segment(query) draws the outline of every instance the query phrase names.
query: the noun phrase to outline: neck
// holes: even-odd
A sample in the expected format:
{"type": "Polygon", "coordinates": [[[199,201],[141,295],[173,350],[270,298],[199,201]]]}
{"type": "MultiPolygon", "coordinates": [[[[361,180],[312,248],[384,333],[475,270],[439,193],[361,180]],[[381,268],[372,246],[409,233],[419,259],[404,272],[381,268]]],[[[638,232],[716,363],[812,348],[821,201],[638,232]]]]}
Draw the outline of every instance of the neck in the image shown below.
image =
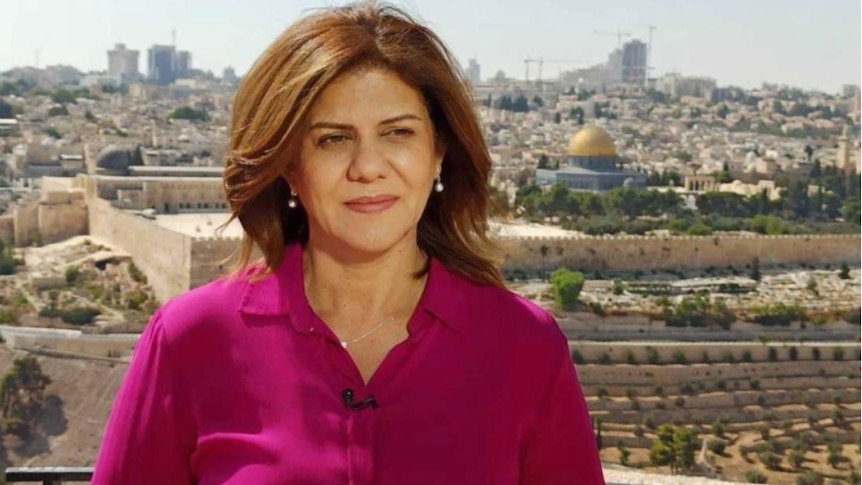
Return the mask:
{"type": "Polygon", "coordinates": [[[424,256],[416,243],[399,245],[381,254],[363,257],[345,258],[345,251],[332,251],[315,244],[310,240],[303,252],[303,275],[307,296],[312,307],[321,318],[332,324],[346,319],[356,325],[369,324],[389,317],[400,318],[412,312],[421,294],[420,288],[425,280],[415,276],[426,264],[424,256]]]}

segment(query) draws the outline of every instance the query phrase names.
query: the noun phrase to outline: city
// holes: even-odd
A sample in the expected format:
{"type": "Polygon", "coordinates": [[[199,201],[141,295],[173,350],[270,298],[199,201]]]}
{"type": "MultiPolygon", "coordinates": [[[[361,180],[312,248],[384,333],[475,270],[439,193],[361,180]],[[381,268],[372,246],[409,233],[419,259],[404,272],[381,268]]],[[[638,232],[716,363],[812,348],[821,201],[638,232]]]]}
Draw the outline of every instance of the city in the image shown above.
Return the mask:
{"type": "MultiPolygon", "coordinates": [[[[652,64],[654,25],[641,40],[629,32],[595,32],[616,42],[603,63],[532,56],[523,60],[523,79],[500,70],[489,76],[475,57],[461,66],[481,117],[494,168],[490,182],[501,214],[492,224],[504,256],[503,270],[511,289],[552,311],[567,337],[595,426],[608,483],[773,483],[777,484],[860,483],[860,199],[862,94],[857,80],[834,93],[766,82],[754,89],[722,84],[710,77],[656,69],[652,64]]],[[[120,42],[105,50],[103,69],[83,71],[69,65],[27,66],[0,71],[0,276],[0,368],[6,381],[27,371],[44,379],[23,403],[3,396],[3,467],[93,466],[107,416],[140,333],[161,303],[225,274],[243,233],[237,221],[229,223],[222,177],[228,146],[233,95],[243,76],[230,66],[218,73],[194,67],[195,52],[178,48],[175,33],[171,44],[155,44],[144,50],[120,42]]]]}

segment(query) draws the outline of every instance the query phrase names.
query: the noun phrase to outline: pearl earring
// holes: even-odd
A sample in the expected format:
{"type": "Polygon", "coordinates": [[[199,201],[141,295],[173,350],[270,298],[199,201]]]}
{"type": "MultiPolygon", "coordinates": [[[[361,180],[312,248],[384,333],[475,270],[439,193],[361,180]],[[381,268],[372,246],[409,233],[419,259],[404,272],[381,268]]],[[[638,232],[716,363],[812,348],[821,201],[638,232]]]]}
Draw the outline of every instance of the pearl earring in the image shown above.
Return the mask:
{"type": "Polygon", "coordinates": [[[439,193],[443,191],[444,190],[444,186],[440,177],[439,174],[434,185],[434,188],[435,192],[439,193]]]}
{"type": "Polygon", "coordinates": [[[296,192],[291,189],[290,192],[290,197],[287,203],[288,207],[291,209],[295,209],[298,205],[296,197],[296,192]]]}

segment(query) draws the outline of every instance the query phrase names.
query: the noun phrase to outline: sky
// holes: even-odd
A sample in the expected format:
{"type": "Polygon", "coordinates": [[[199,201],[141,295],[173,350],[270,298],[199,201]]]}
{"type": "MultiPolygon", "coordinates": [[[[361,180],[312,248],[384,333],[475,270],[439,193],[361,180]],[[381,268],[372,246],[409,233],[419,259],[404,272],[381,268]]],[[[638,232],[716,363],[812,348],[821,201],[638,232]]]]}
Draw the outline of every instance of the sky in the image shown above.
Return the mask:
{"type": "MultiPolygon", "coordinates": [[[[502,69],[509,77],[524,78],[524,58],[544,58],[543,77],[550,78],[565,70],[605,61],[609,52],[619,45],[616,31],[630,32],[633,38],[649,41],[648,25],[654,25],[652,45],[653,76],[671,72],[715,78],[719,84],[758,88],[764,81],[838,93],[843,84],[860,84],[862,68],[861,0],[607,0],[395,0],[395,4],[403,7],[433,28],[465,66],[469,58],[477,58],[486,79],[502,69]]],[[[38,65],[69,64],[86,71],[107,69],[107,50],[119,41],[141,52],[139,69],[146,72],[146,49],[153,44],[170,44],[175,28],[177,49],[191,51],[193,67],[220,73],[229,65],[241,76],[277,35],[306,11],[345,2],[323,0],[0,0],[0,72],[16,66],[38,65]]],[[[531,78],[538,68],[531,65],[531,78]]]]}

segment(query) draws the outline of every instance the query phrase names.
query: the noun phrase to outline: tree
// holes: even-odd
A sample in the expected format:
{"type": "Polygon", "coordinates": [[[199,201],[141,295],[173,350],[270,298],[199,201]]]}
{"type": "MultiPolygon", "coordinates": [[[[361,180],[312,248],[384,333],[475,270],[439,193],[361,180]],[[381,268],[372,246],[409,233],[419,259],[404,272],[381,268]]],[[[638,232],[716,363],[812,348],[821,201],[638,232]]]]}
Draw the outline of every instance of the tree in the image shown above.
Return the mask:
{"type": "Polygon", "coordinates": [[[559,124],[560,124],[562,120],[561,115],[558,111],[554,115],[554,123],[559,124]]]}
{"type": "Polygon", "coordinates": [[[631,450],[623,446],[619,446],[618,449],[620,453],[620,464],[623,466],[628,466],[629,460],[631,454],[631,450]]]}
{"type": "Polygon", "coordinates": [[[797,476],[796,485],[823,485],[824,481],[823,476],[816,472],[812,471],[809,471],[797,476]]]}
{"type": "Polygon", "coordinates": [[[759,258],[754,258],[752,263],[750,277],[756,281],[760,281],[762,277],[761,270],[760,272],[759,258]]]}
{"type": "Polygon", "coordinates": [[[12,369],[4,375],[0,387],[0,404],[4,421],[4,428],[26,440],[35,425],[34,421],[43,404],[45,389],[51,381],[49,377],[42,372],[41,367],[35,357],[28,356],[15,359],[12,369]]]}
{"type": "Polygon", "coordinates": [[[174,110],[168,117],[170,119],[180,119],[196,121],[203,121],[205,122],[211,120],[208,114],[204,109],[198,110],[188,106],[183,106],[174,110]]]}
{"type": "Polygon", "coordinates": [[[843,262],[842,264],[838,275],[840,279],[845,280],[850,279],[850,269],[846,262],[843,262]]]}
{"type": "Polygon", "coordinates": [[[551,275],[551,282],[556,303],[566,311],[572,311],[576,308],[579,295],[584,285],[584,277],[582,273],[578,272],[572,272],[564,268],[560,268],[551,275]]]}
{"type": "Polygon", "coordinates": [[[745,473],[745,477],[748,482],[758,484],[763,484],[767,483],[767,478],[762,472],[755,470],[750,470],[745,473]]]}
{"type": "Polygon", "coordinates": [[[669,424],[664,424],[656,432],[657,437],[653,442],[650,452],[650,461],[657,466],[669,465],[673,473],[689,470],[694,464],[694,459],[698,446],[697,432],[694,428],[688,427],[675,428],[669,424]]]}
{"type": "Polygon", "coordinates": [[[799,470],[804,462],[805,458],[804,452],[797,450],[791,450],[788,454],[787,459],[793,468],[799,470]]]}
{"type": "MultiPolygon", "coordinates": [[[[804,149],[808,161],[810,162],[814,151],[813,147],[810,145],[806,145],[804,149]]],[[[818,159],[815,163],[819,166],[819,161],[818,159]]]]}

